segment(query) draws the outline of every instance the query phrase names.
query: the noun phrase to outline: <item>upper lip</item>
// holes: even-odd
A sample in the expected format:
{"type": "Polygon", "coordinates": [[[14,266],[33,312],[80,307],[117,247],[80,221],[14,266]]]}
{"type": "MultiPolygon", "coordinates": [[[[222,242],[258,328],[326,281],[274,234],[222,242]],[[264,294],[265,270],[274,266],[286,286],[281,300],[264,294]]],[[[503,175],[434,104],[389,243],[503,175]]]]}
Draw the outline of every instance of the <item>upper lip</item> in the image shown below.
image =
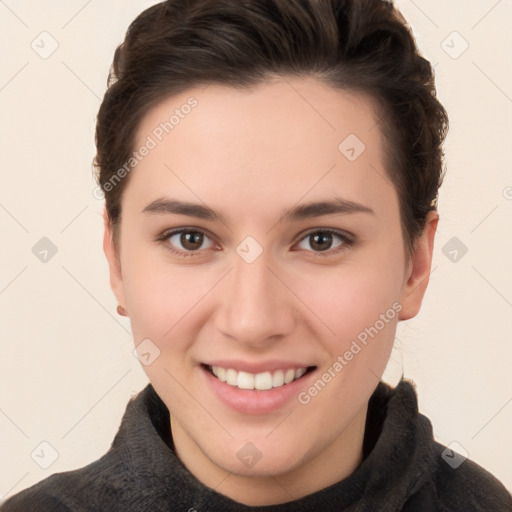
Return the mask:
{"type": "Polygon", "coordinates": [[[256,374],[266,372],[272,372],[278,370],[284,370],[315,367],[315,365],[294,361],[276,360],[272,360],[256,362],[252,362],[240,360],[214,360],[202,363],[207,366],[216,366],[228,369],[233,369],[237,371],[243,371],[249,373],[256,374]]]}

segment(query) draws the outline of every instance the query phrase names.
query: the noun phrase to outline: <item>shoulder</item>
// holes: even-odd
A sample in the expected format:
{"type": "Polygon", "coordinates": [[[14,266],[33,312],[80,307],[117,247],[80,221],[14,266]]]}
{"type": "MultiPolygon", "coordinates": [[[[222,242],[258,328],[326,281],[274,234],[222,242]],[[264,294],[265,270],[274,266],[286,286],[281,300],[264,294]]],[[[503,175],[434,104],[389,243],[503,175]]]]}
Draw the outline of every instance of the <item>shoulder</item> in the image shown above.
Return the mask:
{"type": "Polygon", "coordinates": [[[457,467],[453,467],[447,461],[452,460],[459,455],[438,443],[433,443],[438,456],[437,487],[440,498],[452,508],[449,510],[457,510],[457,506],[462,510],[460,503],[465,504],[464,510],[480,510],[488,512],[497,511],[507,511],[512,512],[512,497],[502,483],[489,472],[470,459],[466,459],[457,467]]]}
{"type": "Polygon", "coordinates": [[[32,486],[19,492],[0,504],[0,512],[95,512],[125,510],[131,510],[130,504],[138,505],[144,494],[140,492],[143,483],[137,469],[131,464],[132,454],[128,449],[111,449],[99,459],[81,468],[53,474],[32,486]]]}
{"type": "MultiPolygon", "coordinates": [[[[58,473],[48,477],[34,485],[16,494],[0,504],[0,512],[20,512],[24,511],[45,512],[71,512],[74,510],[63,501],[60,490],[67,474],[68,473],[58,473]]],[[[72,478],[70,483],[72,486],[72,478]]]]}
{"type": "Polygon", "coordinates": [[[391,390],[392,396],[387,402],[387,442],[396,450],[405,448],[410,454],[404,457],[403,462],[407,464],[407,498],[403,506],[403,512],[506,512],[512,512],[512,495],[496,477],[476,463],[434,440],[432,425],[429,419],[419,412],[415,384],[403,379],[395,389],[391,390]],[[403,439],[410,439],[408,443],[403,439]]]}
{"type": "Polygon", "coordinates": [[[149,385],[129,401],[119,429],[109,450],[100,458],[81,468],[54,474],[11,497],[0,505],[0,512],[73,512],[144,510],[148,502],[152,500],[151,487],[161,488],[155,480],[155,474],[167,473],[172,475],[174,471],[171,452],[155,425],[164,431],[164,425],[169,425],[168,412],[149,385]]]}
{"type": "Polygon", "coordinates": [[[436,457],[436,467],[423,487],[413,495],[404,510],[418,512],[434,510],[451,512],[456,511],[465,512],[470,510],[476,512],[512,512],[512,495],[497,478],[472,460],[465,458],[433,440],[432,449],[436,457]]]}
{"type": "Polygon", "coordinates": [[[31,487],[13,496],[2,504],[0,502],[0,512],[25,512],[29,511],[40,512],[73,512],[70,508],[57,497],[49,493],[42,489],[38,490],[33,487],[31,487]]]}
{"type": "Polygon", "coordinates": [[[0,504],[0,512],[78,512],[92,510],[90,506],[93,501],[92,497],[100,495],[105,496],[111,494],[115,495],[115,481],[110,477],[117,473],[119,461],[108,453],[96,461],[82,468],[65,472],[56,473],[28,488],[21,491],[0,504]]]}

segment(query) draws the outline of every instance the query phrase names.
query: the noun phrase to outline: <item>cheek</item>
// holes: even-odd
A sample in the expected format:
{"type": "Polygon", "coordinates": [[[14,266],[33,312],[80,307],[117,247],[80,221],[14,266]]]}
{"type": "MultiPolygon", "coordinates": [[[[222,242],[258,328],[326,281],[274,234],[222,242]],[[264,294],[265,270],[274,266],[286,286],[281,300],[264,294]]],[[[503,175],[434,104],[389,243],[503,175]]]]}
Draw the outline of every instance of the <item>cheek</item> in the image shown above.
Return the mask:
{"type": "Polygon", "coordinates": [[[400,306],[396,303],[400,295],[400,271],[398,267],[394,268],[391,264],[386,267],[377,267],[373,265],[341,265],[338,269],[332,268],[322,273],[310,274],[308,278],[303,278],[302,287],[306,305],[316,313],[326,328],[325,332],[330,334],[334,344],[349,341],[357,336],[366,329],[374,325],[382,316],[387,314],[386,328],[391,323],[396,325],[396,310],[400,306]]]}
{"type": "Polygon", "coordinates": [[[133,337],[136,346],[140,344],[144,352],[150,352],[152,360],[147,365],[140,359],[143,370],[155,387],[165,395],[177,397],[167,403],[175,407],[190,407],[186,403],[186,397],[181,396],[180,386],[176,384],[175,379],[181,382],[190,378],[191,365],[189,360],[191,347],[197,334],[196,328],[203,320],[197,316],[201,309],[197,306],[205,292],[206,283],[199,287],[199,277],[167,265],[160,267],[156,265],[149,267],[133,265],[127,272],[127,284],[125,284],[125,294],[128,304],[133,337]],[[178,399],[178,405],[173,401],[178,399]]]}
{"type": "Polygon", "coordinates": [[[191,266],[186,267],[169,264],[163,253],[164,249],[145,251],[128,242],[125,246],[125,259],[122,263],[123,273],[124,291],[136,344],[140,339],[151,338],[162,340],[173,336],[180,326],[180,322],[191,314],[194,307],[211,286],[207,278],[191,266]],[[154,257],[156,252],[158,257],[154,257]]]}
{"type": "Polygon", "coordinates": [[[368,399],[386,367],[393,345],[399,313],[401,306],[398,301],[400,268],[391,264],[386,268],[377,268],[367,265],[363,271],[353,268],[341,268],[336,272],[332,271],[323,279],[318,276],[314,280],[315,286],[308,287],[308,306],[320,316],[323,324],[330,328],[322,330],[321,342],[329,355],[316,382],[310,387],[303,390],[299,398],[301,409],[315,427],[313,418],[324,418],[324,428],[328,432],[339,431],[343,418],[351,417],[368,399]]]}

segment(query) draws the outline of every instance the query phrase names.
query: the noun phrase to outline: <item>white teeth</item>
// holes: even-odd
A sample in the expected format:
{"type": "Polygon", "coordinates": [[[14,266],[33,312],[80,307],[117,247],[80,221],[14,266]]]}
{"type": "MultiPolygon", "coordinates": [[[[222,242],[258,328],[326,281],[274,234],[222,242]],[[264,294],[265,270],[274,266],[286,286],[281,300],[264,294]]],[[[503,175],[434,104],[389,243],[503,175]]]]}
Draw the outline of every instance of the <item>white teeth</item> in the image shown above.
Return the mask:
{"type": "Polygon", "coordinates": [[[275,387],[279,387],[283,385],[284,385],[284,374],[283,370],[278,370],[273,373],[272,380],[272,386],[275,387]]]}
{"type": "Polygon", "coordinates": [[[272,378],[272,374],[269,372],[264,372],[256,375],[254,381],[254,388],[258,390],[265,390],[272,389],[273,385],[272,378]]]}
{"type": "Polygon", "coordinates": [[[295,370],[291,369],[287,370],[284,376],[284,380],[285,384],[287,384],[293,381],[295,377],[295,370]]]}
{"type": "Polygon", "coordinates": [[[250,390],[254,389],[254,379],[255,381],[254,375],[246,372],[241,371],[239,372],[238,373],[238,388],[241,389],[245,389],[250,390]]]}
{"type": "Polygon", "coordinates": [[[307,371],[306,367],[295,369],[281,370],[277,370],[273,372],[262,372],[257,374],[241,371],[239,372],[233,369],[227,369],[217,366],[211,366],[211,371],[220,381],[232,386],[247,390],[258,390],[262,391],[280,387],[302,377],[307,371]]]}
{"type": "Polygon", "coordinates": [[[226,383],[233,386],[237,386],[238,377],[237,372],[233,369],[230,369],[226,370],[226,383]]]}
{"type": "Polygon", "coordinates": [[[295,371],[295,379],[297,379],[301,377],[305,374],[307,370],[304,368],[300,368],[295,371]]]}
{"type": "Polygon", "coordinates": [[[216,375],[219,379],[222,382],[226,382],[226,369],[225,369],[221,367],[217,367],[217,371],[218,373],[216,375]]]}

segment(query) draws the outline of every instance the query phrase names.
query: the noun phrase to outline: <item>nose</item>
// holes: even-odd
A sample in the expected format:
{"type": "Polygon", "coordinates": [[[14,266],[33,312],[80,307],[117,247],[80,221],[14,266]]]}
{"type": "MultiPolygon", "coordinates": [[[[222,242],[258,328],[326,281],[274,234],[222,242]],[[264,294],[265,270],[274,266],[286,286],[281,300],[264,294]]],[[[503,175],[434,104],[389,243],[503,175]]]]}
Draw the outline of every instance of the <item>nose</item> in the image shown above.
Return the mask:
{"type": "Polygon", "coordinates": [[[221,304],[217,310],[216,321],[216,327],[222,334],[243,344],[256,348],[263,348],[290,334],[294,329],[296,318],[293,299],[293,295],[283,282],[282,278],[264,254],[249,264],[236,254],[234,258],[234,267],[227,277],[222,294],[221,304]]]}

